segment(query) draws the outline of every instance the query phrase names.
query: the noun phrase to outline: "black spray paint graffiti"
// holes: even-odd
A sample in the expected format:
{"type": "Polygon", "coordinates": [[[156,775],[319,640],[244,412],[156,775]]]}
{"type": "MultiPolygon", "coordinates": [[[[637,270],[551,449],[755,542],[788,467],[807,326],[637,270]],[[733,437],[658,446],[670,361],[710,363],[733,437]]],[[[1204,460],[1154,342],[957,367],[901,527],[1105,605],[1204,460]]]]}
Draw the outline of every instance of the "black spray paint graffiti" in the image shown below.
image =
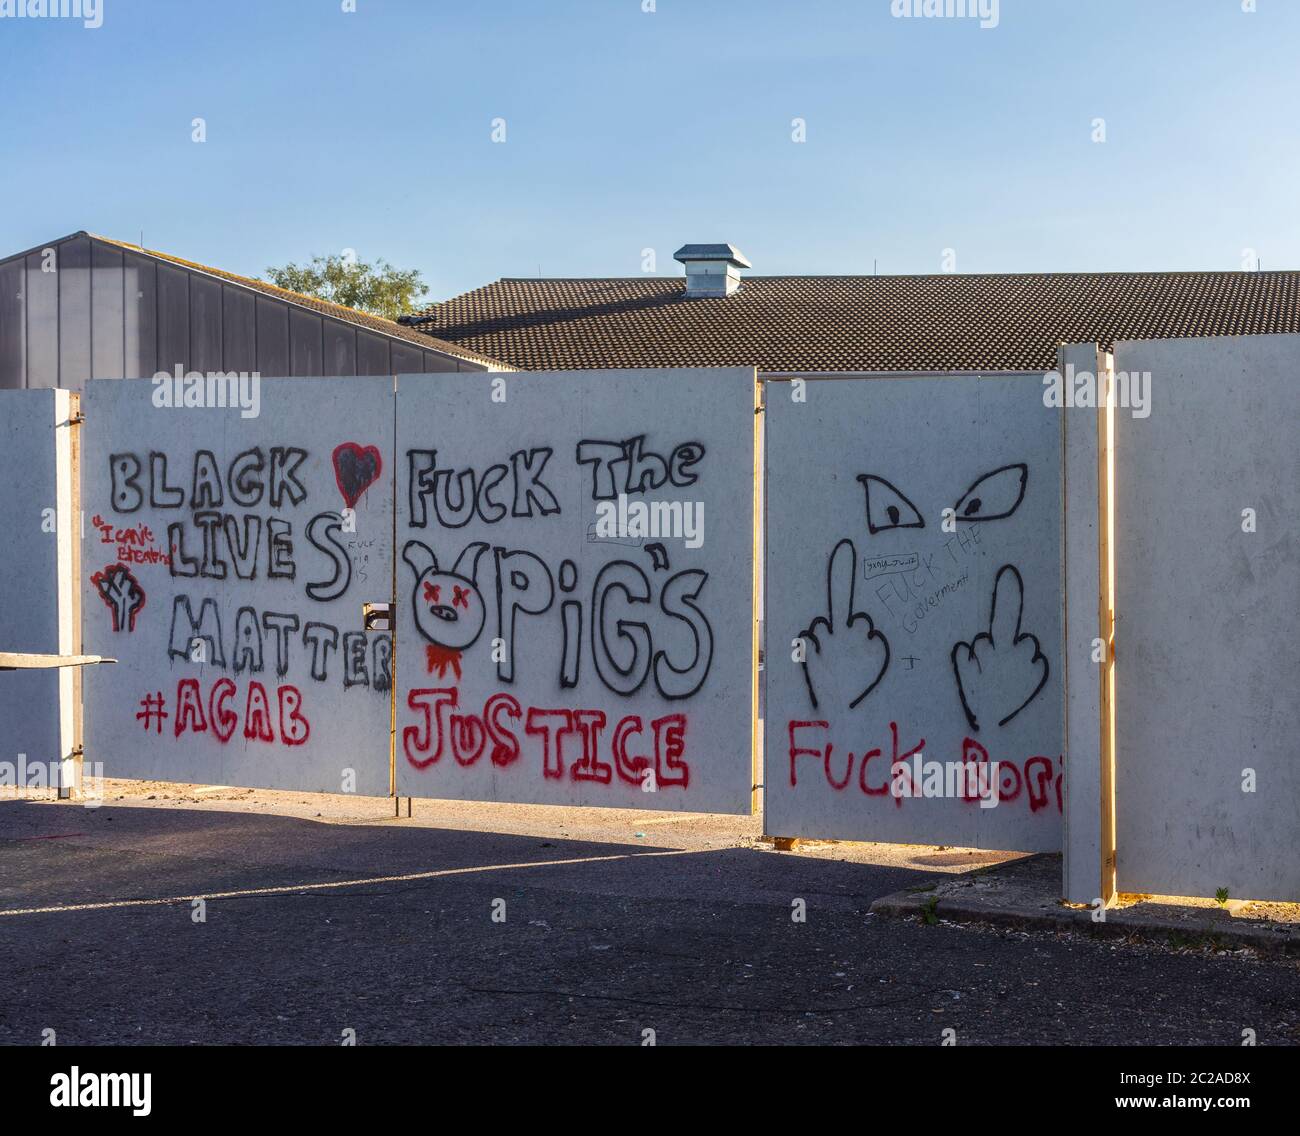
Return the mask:
{"type": "Polygon", "coordinates": [[[855,608],[857,554],[853,541],[846,539],[839,542],[832,551],[827,570],[827,614],[814,619],[799,636],[804,642],[803,673],[813,708],[821,708],[816,690],[831,688],[838,674],[851,674],[853,694],[847,709],[856,709],[883,679],[890,662],[890,645],[884,634],[876,629],[870,615],[855,608]]]}
{"type": "MultiPolygon", "coordinates": [[[[1023,581],[1015,566],[1004,565],[996,576],[988,629],[969,642],[957,642],[950,655],[962,709],[972,731],[979,731],[981,721],[994,720],[1006,727],[1041,691],[1049,678],[1049,665],[1036,636],[1022,631],[1023,581]]],[[[882,680],[890,662],[890,645],[867,613],[855,607],[856,551],[850,540],[835,545],[827,571],[827,614],[813,621],[799,636],[804,642],[803,673],[813,708],[821,708],[817,691],[832,689],[845,673],[852,676],[850,709],[858,707],[882,680]]],[[[1029,469],[1024,462],[1001,466],[975,479],[952,510],[953,520],[971,524],[1011,517],[1025,498],[1029,469]]],[[[904,611],[904,628],[913,633],[919,620],[965,584],[968,572],[946,583],[936,575],[934,555],[913,553],[898,558],[900,576],[876,588],[876,594],[896,616],[890,598],[895,592],[902,601],[918,600],[909,625],[904,611]],[[927,593],[921,585],[928,578],[939,585],[927,593]]],[[[924,518],[911,500],[891,482],[873,473],[856,477],[864,489],[868,530],[874,535],[894,530],[925,528],[924,518]]],[[[946,547],[955,564],[957,558],[950,542],[946,547]]]]}
{"type": "MultiPolygon", "coordinates": [[[[602,565],[591,590],[590,647],[598,678],[612,694],[633,695],[650,679],[665,700],[691,698],[704,684],[713,660],[713,628],[697,602],[709,576],[704,570],[685,570],[670,576],[659,590],[657,609],[651,579],[638,563],[619,559],[602,565]],[[656,644],[651,620],[659,615],[681,622],[691,631],[692,655],[680,665],[656,644]]],[[[581,674],[584,610],[578,597],[578,567],[572,559],[562,560],[556,576],[542,558],[528,551],[497,546],[491,549],[495,577],[493,650],[498,681],[512,685],[516,678],[516,647],[524,623],[519,616],[545,616],[554,609],[558,591],[561,638],[558,682],[563,689],[577,687],[581,674]]],[[[488,613],[479,561],[489,546],[477,541],[466,547],[450,572],[441,572],[434,552],[419,541],[408,541],[402,556],[415,575],[412,608],[417,629],[426,641],[426,666],[443,678],[449,668],[459,679],[462,653],[480,641],[488,613]]],[[[659,543],[645,548],[656,573],[670,571],[667,551],[659,543]]]]}
{"type": "Polygon", "coordinates": [[[1014,514],[1023,500],[1027,486],[1028,468],[1023,462],[999,468],[977,479],[958,501],[954,508],[956,520],[982,522],[1007,518],[1014,514]]]}
{"type": "MultiPolygon", "coordinates": [[[[1008,518],[1014,514],[1023,500],[1027,488],[1028,468],[1025,463],[1015,463],[994,470],[977,478],[953,507],[953,520],[963,522],[983,522],[1008,518]]],[[[856,478],[864,486],[868,529],[872,535],[892,530],[925,527],[924,519],[914,503],[887,479],[874,474],[861,474],[856,478]]]]}
{"type": "MultiPolygon", "coordinates": [[[[559,615],[558,683],[565,690],[578,686],[586,650],[601,682],[609,691],[630,696],[650,681],[665,699],[690,698],[706,681],[713,657],[713,631],[698,602],[709,575],[701,569],[671,574],[667,549],[659,541],[643,547],[652,569],[625,558],[603,564],[592,583],[589,605],[580,597],[578,565],[572,558],[561,559],[557,571],[532,551],[501,546],[491,548],[492,582],[480,572],[481,541],[467,546],[450,574],[441,571],[432,548],[411,540],[402,554],[415,575],[412,612],[416,627],[426,642],[426,664],[431,672],[461,678],[462,653],[489,637],[498,681],[515,683],[518,659],[537,660],[540,651],[516,646],[538,617],[559,615]],[[664,648],[665,637],[673,639],[672,654],[664,648]],[[495,634],[482,634],[491,619],[495,634]]],[[[473,520],[492,525],[507,519],[544,519],[561,513],[560,502],[543,477],[554,452],[551,446],[515,450],[508,460],[484,468],[440,466],[435,449],[409,449],[406,454],[411,528],[462,528],[473,520]]],[[[688,441],[660,454],[647,448],[645,434],[621,440],[584,439],[576,444],[574,461],[588,470],[588,490],[592,501],[609,501],[623,494],[645,494],[669,484],[679,488],[695,484],[705,447],[688,441]]]]}
{"type": "Polygon", "coordinates": [[[582,440],[578,442],[575,455],[578,464],[591,467],[591,500],[613,500],[621,493],[629,496],[651,492],[669,483],[678,488],[688,487],[696,483],[698,475],[691,471],[704,457],[705,449],[702,443],[688,442],[677,445],[667,458],[644,448],[645,436],[641,435],[621,441],[582,440]]]}
{"type": "MultiPolygon", "coordinates": [[[[131,514],[148,504],[157,510],[189,508],[192,517],[168,525],[169,571],[176,578],[228,579],[232,566],[237,580],[256,580],[265,537],[265,578],[270,579],[296,579],[291,522],[279,517],[223,512],[227,506],[253,510],[265,501],[270,509],[299,506],[307,498],[307,488],[300,479],[300,468],[309,455],[300,447],[273,447],[268,454],[259,446],[241,452],[223,468],[210,450],[198,450],[194,455],[189,493],[169,481],[167,454],[150,452],[147,465],[137,454],[127,452],[109,455],[111,501],[114,511],[131,514]]],[[[320,514],[308,527],[308,538],[333,564],[332,578],[307,588],[320,590],[322,600],[343,593],[338,581],[350,571],[348,557],[322,519],[331,518],[342,524],[337,513],[320,514]]]]}
{"type": "MultiPolygon", "coordinates": [[[[438,527],[459,529],[475,518],[491,525],[510,517],[518,519],[553,515],[562,512],[557,496],[543,480],[543,474],[553,454],[553,447],[543,446],[515,451],[508,461],[491,465],[480,473],[473,468],[438,467],[437,450],[408,449],[410,526],[421,529],[429,526],[431,512],[438,527]]],[[[620,441],[584,439],[576,444],[575,459],[579,465],[589,467],[591,500],[614,500],[621,492],[628,495],[648,493],[667,484],[680,488],[694,485],[699,479],[693,468],[704,458],[705,447],[696,441],[678,444],[667,457],[646,449],[644,434],[620,441]]]]}
{"type": "MultiPolygon", "coordinates": [[[[108,458],[112,509],[129,514],[147,507],[181,514],[168,525],[168,573],[173,579],[298,581],[299,567],[293,520],[266,512],[302,508],[309,495],[303,467],[310,453],[299,446],[251,447],[225,462],[208,449],[196,450],[178,478],[166,453],[114,453],[108,458]]],[[[344,689],[362,685],[386,693],[392,686],[392,638],[362,631],[342,631],[333,624],[286,613],[239,607],[232,613],[210,597],[197,602],[197,619],[189,595],[173,594],[167,657],[231,670],[235,674],[261,674],[269,657],[279,678],[288,674],[291,651],[305,652],[311,679],[323,683],[340,670],[344,689]],[[223,638],[222,615],[234,633],[230,641],[223,638]]],[[[341,536],[351,529],[339,512],[318,512],[299,529],[319,558],[308,552],[303,593],[314,602],[329,603],[343,599],[354,579],[354,543],[341,536]]],[[[378,447],[344,441],[331,454],[334,478],[349,510],[379,478],[383,464],[378,447]]],[[[144,591],[133,578],[113,568],[97,574],[91,582],[129,630],[144,602],[144,591]]]]}
{"type": "Polygon", "coordinates": [[[351,585],[352,571],[352,559],[347,548],[339,538],[343,530],[343,519],[338,513],[322,513],[312,518],[307,527],[307,540],[329,560],[333,572],[328,579],[306,584],[305,593],[309,598],[322,602],[330,602],[343,596],[351,585]]]}
{"type": "MultiPolygon", "coordinates": [[[[282,518],[245,514],[241,517],[212,511],[195,512],[188,522],[174,522],[168,525],[169,571],[173,578],[228,579],[232,568],[236,579],[250,582],[259,578],[259,562],[266,579],[296,580],[298,571],[294,547],[292,522],[282,518]],[[262,552],[265,531],[265,557],[262,552]]],[[[306,533],[309,544],[324,556],[328,566],[325,578],[305,584],[307,597],[327,603],[342,596],[351,584],[352,558],[338,535],[343,531],[343,516],[334,512],[319,513],[308,522],[306,533]]]]}
{"type": "Polygon", "coordinates": [[[553,452],[549,446],[512,453],[509,465],[502,463],[491,465],[480,474],[470,467],[459,470],[437,467],[437,450],[408,450],[410,525],[416,528],[428,527],[430,501],[437,526],[458,529],[476,518],[491,525],[510,516],[517,518],[552,515],[560,512],[559,501],[540,478],[553,452]],[[511,482],[508,494],[509,506],[494,495],[507,479],[511,482]]]}
{"type": "MultiPolygon", "coordinates": [[[[597,673],[605,687],[615,694],[634,695],[652,674],[656,691],[667,700],[688,699],[703,686],[712,662],[714,635],[706,615],[696,602],[709,576],[704,570],[684,570],[670,577],[660,592],[659,608],[662,613],[684,623],[693,633],[694,652],[691,661],[684,667],[673,666],[665,651],[655,649],[653,632],[648,622],[622,617],[642,604],[653,605],[651,582],[639,565],[630,561],[618,560],[605,564],[597,575],[592,602],[591,646],[597,673]],[[621,594],[621,604],[615,601],[615,593],[621,594]],[[626,662],[621,663],[617,655],[622,654],[626,662]]],[[[667,571],[667,555],[661,546],[646,546],[656,570],[661,562],[667,571]]]]}
{"type": "MultiPolygon", "coordinates": [[[[200,450],[195,453],[189,503],[190,510],[223,508],[228,491],[232,505],[245,509],[259,507],[265,494],[271,509],[280,509],[286,500],[295,507],[307,497],[307,490],[298,477],[298,470],[308,455],[307,451],[296,447],[273,447],[269,456],[258,446],[238,454],[230,463],[223,481],[219,464],[211,451],[200,450]]],[[[140,483],[144,473],[144,464],[138,455],[129,452],[109,455],[111,507],[119,513],[135,513],[145,504],[146,494],[140,483]]],[[[169,484],[167,455],[151,451],[148,461],[148,503],[154,509],[178,509],[186,506],[186,494],[182,488],[169,484]]]]}
{"type": "Polygon", "coordinates": [[[262,674],[269,654],[276,675],[283,678],[289,671],[296,642],[308,653],[310,678],[319,684],[329,681],[332,654],[339,653],[343,666],[343,687],[368,686],[383,694],[392,688],[392,644],[389,635],[369,636],[363,631],[341,631],[335,626],[319,621],[303,622],[297,614],[265,611],[259,617],[255,608],[246,605],[237,610],[232,638],[227,642],[224,635],[220,609],[212,597],[202,599],[196,619],[190,597],[181,593],[174,597],[167,652],[171,659],[200,663],[239,673],[262,674]]]}
{"type": "Polygon", "coordinates": [[[669,569],[670,563],[666,546],[660,542],[651,542],[643,546],[646,553],[650,557],[653,569],[657,571],[665,571],[669,569]]]}
{"type": "Polygon", "coordinates": [[[450,666],[457,678],[461,677],[460,654],[475,643],[481,634],[486,618],[486,606],[476,581],[479,559],[488,546],[480,541],[466,546],[450,572],[441,572],[433,552],[423,543],[411,539],[403,548],[403,558],[416,576],[411,603],[417,629],[427,641],[427,665],[431,674],[435,668],[442,678],[450,666]]]}
{"type": "Polygon", "coordinates": [[[858,475],[857,480],[864,486],[868,527],[871,534],[903,528],[923,528],[925,523],[915,505],[890,482],[877,475],[858,475]]]}
{"type": "Polygon", "coordinates": [[[1007,565],[1000,569],[995,580],[989,619],[989,630],[976,635],[971,642],[959,642],[954,646],[951,657],[963,711],[972,730],[978,732],[981,718],[996,717],[998,726],[1005,727],[1041,692],[1049,677],[1049,665],[1035,636],[1021,631],[1023,608],[1023,580],[1015,566],[1007,565]],[[990,705],[1000,703],[994,711],[990,705]]]}

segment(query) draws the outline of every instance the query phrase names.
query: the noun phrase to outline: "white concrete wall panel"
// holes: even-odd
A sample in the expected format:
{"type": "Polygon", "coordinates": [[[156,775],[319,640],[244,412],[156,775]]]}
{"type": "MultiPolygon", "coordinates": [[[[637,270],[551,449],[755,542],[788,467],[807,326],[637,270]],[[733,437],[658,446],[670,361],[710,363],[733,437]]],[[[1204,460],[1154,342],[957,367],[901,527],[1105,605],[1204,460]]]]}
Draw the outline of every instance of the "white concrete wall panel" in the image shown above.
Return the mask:
{"type": "Polygon", "coordinates": [[[1042,375],[1008,377],[932,376],[809,379],[801,393],[794,383],[768,383],[766,391],[766,828],[774,835],[944,844],[1032,851],[1061,848],[1062,691],[1061,676],[1061,445],[1059,412],[1044,405],[1042,375]],[[986,770],[969,782],[963,772],[967,765],[986,770]]]}
{"type": "MultiPolygon", "coordinates": [[[[0,651],[45,654],[71,653],[74,643],[71,596],[73,539],[71,444],[68,392],[60,390],[0,391],[0,478],[8,489],[0,503],[0,578],[3,582],[4,602],[0,607],[0,651]]],[[[62,670],[0,671],[0,762],[17,763],[21,753],[29,765],[41,764],[47,785],[52,777],[50,766],[68,756],[73,746],[71,672],[62,670]]]]}
{"type": "MultiPolygon", "coordinates": [[[[1065,693],[1065,749],[1063,791],[1064,898],[1076,903],[1092,903],[1102,897],[1101,762],[1101,668],[1095,656],[1096,641],[1100,636],[1099,429],[1095,405],[1075,407],[1063,413],[1063,577],[1065,604],[1063,629],[1062,670],[1065,693]]],[[[1072,345],[1061,350],[1061,374],[1077,383],[1096,378],[1104,362],[1095,345],[1072,345]]]]}
{"type": "Polygon", "coordinates": [[[398,792],[415,796],[709,812],[749,812],[753,783],[751,751],[754,371],[721,369],[400,376],[398,388],[398,792]],[[648,532],[637,521],[646,506],[648,532]]]}
{"type": "Polygon", "coordinates": [[[1150,375],[1150,414],[1139,418],[1121,403],[1116,417],[1117,571],[1116,683],[1117,875],[1120,891],[1211,896],[1221,887],[1239,899],[1300,900],[1300,559],[1296,517],[1300,472],[1300,336],[1251,336],[1238,338],[1121,343],[1115,349],[1116,374],[1150,375]]]}
{"type": "Polygon", "coordinates": [[[86,754],[110,776],[384,795],[390,787],[391,634],[363,631],[363,603],[391,598],[393,379],[383,378],[262,379],[255,417],[237,407],[156,406],[157,386],[150,380],[91,381],[82,404],[87,417],[84,456],[83,614],[86,651],[118,657],[119,664],[86,677],[86,754]]]}

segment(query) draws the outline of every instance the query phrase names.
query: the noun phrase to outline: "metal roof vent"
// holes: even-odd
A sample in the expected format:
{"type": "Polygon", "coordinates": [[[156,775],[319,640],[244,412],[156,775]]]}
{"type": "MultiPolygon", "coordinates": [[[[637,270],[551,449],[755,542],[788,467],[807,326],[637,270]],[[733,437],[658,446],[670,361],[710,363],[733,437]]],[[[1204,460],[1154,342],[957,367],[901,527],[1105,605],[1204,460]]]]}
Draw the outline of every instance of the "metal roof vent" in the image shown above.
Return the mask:
{"type": "Polygon", "coordinates": [[[687,244],[674,253],[674,259],[686,266],[686,297],[725,297],[737,290],[741,283],[741,269],[753,267],[740,251],[730,244],[687,244]]]}

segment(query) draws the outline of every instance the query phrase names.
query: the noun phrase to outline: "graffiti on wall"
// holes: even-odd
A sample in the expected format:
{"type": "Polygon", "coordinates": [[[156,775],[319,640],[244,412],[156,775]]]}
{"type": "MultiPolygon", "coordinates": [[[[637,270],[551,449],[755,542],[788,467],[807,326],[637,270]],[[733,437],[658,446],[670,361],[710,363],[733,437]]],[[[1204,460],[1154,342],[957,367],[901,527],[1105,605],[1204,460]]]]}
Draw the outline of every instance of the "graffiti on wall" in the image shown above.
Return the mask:
{"type": "Polygon", "coordinates": [[[397,760],[399,792],[438,797],[677,810],[748,812],[752,806],[754,372],[668,370],[500,376],[487,382],[463,374],[399,380],[396,449],[398,644],[397,760]]]}
{"type": "Polygon", "coordinates": [[[900,840],[1042,850],[1059,847],[1061,789],[1059,427],[1018,378],[961,377],[877,381],[866,379],[810,381],[805,403],[773,393],[767,403],[769,477],[766,581],[767,783],[770,824],[784,835],[900,840]],[[914,435],[924,422],[923,439],[900,449],[891,440],[914,435]]]}
{"type": "Polygon", "coordinates": [[[112,776],[369,795],[390,792],[395,659],[391,614],[393,591],[394,394],[392,378],[289,378],[258,379],[258,412],[248,415],[221,405],[158,409],[155,384],[146,378],[91,382],[83,396],[82,489],[87,524],[82,537],[82,632],[86,651],[117,659],[84,689],[86,752],[94,750],[112,776]]]}
{"type": "MultiPolygon", "coordinates": [[[[1015,564],[1004,564],[997,570],[985,624],[967,640],[956,640],[950,651],[954,695],[970,731],[954,759],[966,765],[990,762],[989,751],[978,738],[982,727],[1004,728],[1039,695],[1049,679],[1049,664],[1037,637],[1022,627],[1025,583],[1015,564]]],[[[859,554],[854,539],[847,536],[832,547],[825,573],[824,606],[799,634],[797,648],[810,710],[851,714],[879,689],[895,657],[889,635],[877,625],[859,594],[859,554]],[[844,705],[823,706],[828,689],[848,690],[844,705]]],[[[797,786],[800,758],[822,758],[826,783],[836,792],[845,791],[853,777],[864,796],[890,796],[899,808],[906,799],[922,796],[909,763],[925,750],[925,738],[900,750],[897,721],[889,723],[892,738],[888,758],[881,747],[842,754],[840,773],[832,773],[833,742],[807,745],[797,739],[831,730],[830,719],[788,720],[790,786],[797,786]],[[883,767],[882,779],[871,786],[867,767],[875,759],[883,767]]],[[[934,564],[942,554],[895,556],[893,564],[866,557],[860,570],[864,580],[889,576],[894,578],[873,588],[878,601],[890,596],[912,607],[911,622],[903,625],[904,636],[915,633],[917,622],[938,609],[947,596],[970,583],[966,572],[942,579],[934,564]]],[[[1012,518],[1023,501],[1028,481],[1028,465],[1016,462],[977,477],[943,516],[956,536],[961,525],[969,540],[977,540],[975,526],[1012,518]]],[[[878,474],[857,474],[856,481],[864,488],[867,540],[889,531],[927,527],[924,515],[898,487],[878,474]]],[[[1024,800],[1035,812],[1060,794],[1051,786],[1058,776],[1053,759],[1035,754],[1020,763],[998,754],[999,801],[1024,800]]],[[[958,795],[970,803],[978,799],[968,786],[958,795]]],[[[954,565],[962,565],[956,553],[949,551],[954,565]]],[[[904,654],[903,659],[915,666],[916,657],[904,654]]]]}
{"type": "Polygon", "coordinates": [[[393,683],[391,636],[357,629],[355,602],[343,603],[355,583],[366,581],[373,542],[356,536],[354,508],[383,472],[379,448],[347,440],[334,448],[329,460],[342,502],[322,485],[312,485],[306,474],[311,453],[305,446],[253,446],[223,457],[210,448],[112,452],[102,473],[109,506],[93,519],[97,543],[116,547],[117,558],[92,574],[89,581],[107,609],[113,634],[140,639],[144,626],[153,620],[147,642],[132,650],[151,650],[172,675],[165,686],[141,691],[134,716],[142,732],[185,742],[199,734],[226,746],[233,741],[300,747],[311,737],[312,698],[324,706],[336,691],[363,687],[386,699],[393,683]]]}
{"type": "Polygon", "coordinates": [[[673,567],[673,554],[662,539],[633,548],[619,539],[585,581],[578,555],[549,556],[527,546],[528,523],[562,519],[601,501],[620,501],[681,508],[681,502],[650,502],[657,490],[696,488],[707,466],[705,445],[688,440],[656,452],[646,435],[623,439],[582,439],[568,455],[581,476],[582,499],[565,502],[550,473],[560,461],[551,445],[520,449],[486,468],[441,466],[436,449],[409,449],[405,455],[410,528],[427,535],[407,540],[402,547],[414,624],[424,645],[424,670],[440,685],[413,687],[407,694],[408,723],[402,731],[403,754],[414,769],[426,769],[446,756],[466,767],[484,759],[505,769],[528,751],[543,778],[642,785],[651,770],[659,790],[690,785],[687,713],[678,711],[653,718],[587,706],[563,695],[592,679],[606,697],[628,700],[647,690],[668,703],[688,700],[704,688],[713,656],[708,569],[673,567]],[[460,682],[471,665],[498,687],[475,709],[461,705],[460,682]],[[507,522],[512,540],[502,543],[454,538],[473,519],[485,527],[507,522]],[[551,703],[525,706],[513,690],[553,690],[551,703]],[[686,637],[665,634],[673,626],[686,637]]]}

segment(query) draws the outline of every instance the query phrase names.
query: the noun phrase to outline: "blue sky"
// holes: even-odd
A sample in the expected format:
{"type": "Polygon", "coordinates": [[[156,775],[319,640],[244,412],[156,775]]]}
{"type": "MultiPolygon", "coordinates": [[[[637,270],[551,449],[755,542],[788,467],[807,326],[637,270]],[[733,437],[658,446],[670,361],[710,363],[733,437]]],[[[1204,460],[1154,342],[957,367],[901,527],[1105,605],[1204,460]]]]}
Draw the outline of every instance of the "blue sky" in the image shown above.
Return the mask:
{"type": "Polygon", "coordinates": [[[645,247],[656,250],[659,274],[681,274],[670,254],[684,242],[732,241],[766,274],[936,272],[949,248],[959,272],[1240,268],[1244,249],[1256,249],[1265,268],[1300,267],[1300,2],[1263,0],[1248,14],[1239,0],[1001,0],[995,29],[969,19],[894,18],[890,0],[657,0],[651,14],[636,0],[360,0],[346,13],[341,0],[103,0],[103,26],[90,30],[69,19],[0,19],[0,256],[85,228],[241,273],[344,248],[422,270],[436,300],[504,276],[637,276],[645,247]],[[506,142],[492,142],[492,119],[506,119],[506,142]],[[207,141],[191,141],[193,118],[206,120],[207,141]],[[794,118],[806,121],[806,142],[791,141],[794,118]],[[1105,118],[1106,142],[1093,142],[1093,119],[1105,118]]]}

